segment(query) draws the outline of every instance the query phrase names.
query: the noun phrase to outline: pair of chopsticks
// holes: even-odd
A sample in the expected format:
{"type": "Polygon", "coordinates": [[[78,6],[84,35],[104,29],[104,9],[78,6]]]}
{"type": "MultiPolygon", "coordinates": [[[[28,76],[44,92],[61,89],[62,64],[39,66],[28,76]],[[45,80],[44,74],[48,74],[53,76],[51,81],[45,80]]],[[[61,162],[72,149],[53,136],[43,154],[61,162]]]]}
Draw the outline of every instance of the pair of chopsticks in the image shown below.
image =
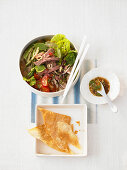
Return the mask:
{"type": "Polygon", "coordinates": [[[61,103],[63,103],[65,98],[69,91],[72,84],[74,80],[77,75],[77,74],[79,71],[83,62],[89,48],[89,44],[87,44],[86,43],[86,36],[84,36],[84,37],[81,44],[79,51],[74,64],[70,75],[68,80],[67,83],[66,87],[64,91],[63,97],[61,101],[61,103]],[[84,45],[86,44],[86,46],[84,45]]]}

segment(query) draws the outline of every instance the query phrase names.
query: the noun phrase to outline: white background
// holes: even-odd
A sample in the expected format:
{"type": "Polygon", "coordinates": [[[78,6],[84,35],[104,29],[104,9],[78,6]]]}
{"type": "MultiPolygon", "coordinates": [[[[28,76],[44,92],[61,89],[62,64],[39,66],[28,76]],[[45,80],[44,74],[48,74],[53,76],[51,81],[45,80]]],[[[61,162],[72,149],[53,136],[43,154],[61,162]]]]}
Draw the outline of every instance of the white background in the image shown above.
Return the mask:
{"type": "Polygon", "coordinates": [[[86,170],[127,170],[127,100],[126,102],[127,94],[127,0],[20,0],[0,0],[0,80],[0,160],[0,170],[54,170],[58,169],[63,170],[86,170]],[[102,106],[98,106],[97,122],[93,124],[88,124],[88,157],[84,158],[39,158],[34,155],[34,139],[28,134],[26,129],[30,126],[30,107],[31,93],[25,86],[19,74],[18,62],[20,53],[25,44],[30,40],[38,36],[46,34],[54,34],[57,33],[63,33],[78,43],[80,42],[85,33],[91,46],[87,56],[90,61],[97,59],[98,66],[105,66],[117,73],[121,83],[121,89],[119,97],[115,101],[115,103],[118,107],[119,111],[116,115],[112,113],[107,105],[102,106]]]}

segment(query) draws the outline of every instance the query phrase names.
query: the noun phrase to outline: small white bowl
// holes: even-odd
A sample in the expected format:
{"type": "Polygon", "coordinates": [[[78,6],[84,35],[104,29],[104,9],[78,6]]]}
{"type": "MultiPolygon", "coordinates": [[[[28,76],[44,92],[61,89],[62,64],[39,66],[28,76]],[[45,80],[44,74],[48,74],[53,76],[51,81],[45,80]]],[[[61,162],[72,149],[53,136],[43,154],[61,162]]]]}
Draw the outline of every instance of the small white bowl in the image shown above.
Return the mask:
{"type": "Polygon", "coordinates": [[[93,79],[97,77],[103,77],[107,79],[109,81],[110,85],[110,90],[108,94],[108,96],[109,96],[111,100],[113,100],[118,96],[120,89],[120,83],[118,78],[115,74],[111,72],[106,69],[100,68],[96,68],[94,69],[93,69],[84,75],[84,76],[81,82],[80,90],[83,97],[85,99],[89,102],[95,104],[105,104],[108,102],[103,98],[105,97],[99,97],[95,96],[90,92],[89,87],[89,82],[93,79]]]}
{"type": "MultiPolygon", "coordinates": [[[[28,47],[33,43],[37,42],[37,41],[52,40],[50,39],[54,36],[52,35],[43,35],[45,36],[41,36],[34,39],[27,43],[23,49],[20,56],[19,62],[20,72],[22,76],[23,78],[23,76],[20,63],[22,58],[23,54],[28,47]]],[[[43,92],[36,89],[32,87],[26,82],[24,81],[27,86],[28,87],[32,90],[31,91],[35,93],[36,94],[40,95],[44,97],[54,97],[62,95],[64,93],[64,89],[56,92],[43,92]]],[[[78,74],[73,82],[72,87],[75,85],[78,79],[80,74],[80,69],[78,73],[78,74]]],[[[76,47],[71,42],[71,47],[72,47],[78,51],[76,47]]]]}

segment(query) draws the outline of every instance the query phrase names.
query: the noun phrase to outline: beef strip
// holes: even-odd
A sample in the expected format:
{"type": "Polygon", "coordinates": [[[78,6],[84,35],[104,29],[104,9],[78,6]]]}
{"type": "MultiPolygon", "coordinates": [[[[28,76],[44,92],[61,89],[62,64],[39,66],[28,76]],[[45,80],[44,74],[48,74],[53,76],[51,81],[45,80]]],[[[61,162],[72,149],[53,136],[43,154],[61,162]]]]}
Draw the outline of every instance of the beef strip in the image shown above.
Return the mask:
{"type": "Polygon", "coordinates": [[[59,69],[61,67],[58,65],[54,67],[47,72],[50,73],[59,69]]]}
{"type": "Polygon", "coordinates": [[[54,49],[50,48],[47,52],[42,55],[42,59],[41,59],[33,63],[38,66],[46,62],[51,61],[57,61],[60,59],[58,58],[53,55],[52,56],[48,54],[52,53],[53,54],[54,53],[54,49]]]}
{"type": "Polygon", "coordinates": [[[48,58],[43,58],[40,60],[33,63],[38,66],[46,62],[51,61],[58,61],[60,59],[54,56],[52,56],[48,58]]]}

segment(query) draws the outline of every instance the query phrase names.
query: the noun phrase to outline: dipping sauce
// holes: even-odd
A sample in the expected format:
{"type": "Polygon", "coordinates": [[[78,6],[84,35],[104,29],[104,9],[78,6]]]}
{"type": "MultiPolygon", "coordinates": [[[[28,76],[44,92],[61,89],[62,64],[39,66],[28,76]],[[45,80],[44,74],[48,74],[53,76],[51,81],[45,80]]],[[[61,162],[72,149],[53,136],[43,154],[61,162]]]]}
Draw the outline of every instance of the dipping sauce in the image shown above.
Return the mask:
{"type": "Polygon", "coordinates": [[[106,93],[107,95],[110,89],[110,84],[108,80],[102,77],[97,77],[93,79],[89,82],[89,89],[92,94],[99,97],[103,96],[99,93],[97,91],[101,90],[101,86],[100,81],[103,85],[106,93]]]}
{"type": "Polygon", "coordinates": [[[80,121],[76,121],[76,122],[80,127],[80,121]]]}
{"type": "Polygon", "coordinates": [[[76,129],[74,133],[77,134],[78,132],[76,129]]]}

